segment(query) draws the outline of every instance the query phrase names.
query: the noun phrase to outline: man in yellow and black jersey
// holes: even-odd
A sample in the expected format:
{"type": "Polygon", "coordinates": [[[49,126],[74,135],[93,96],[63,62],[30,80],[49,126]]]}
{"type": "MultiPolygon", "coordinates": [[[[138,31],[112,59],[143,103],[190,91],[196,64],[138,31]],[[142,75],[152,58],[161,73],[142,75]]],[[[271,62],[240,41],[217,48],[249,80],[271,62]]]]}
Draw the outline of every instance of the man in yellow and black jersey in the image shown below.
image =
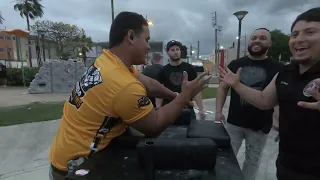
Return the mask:
{"type": "Polygon", "coordinates": [[[121,12],[114,20],[111,26],[110,32],[109,43],[110,49],[104,51],[88,69],[76,85],[69,98],[65,103],[62,117],[58,131],[53,141],[50,152],[50,179],[56,180],[63,179],[66,174],[91,154],[106,148],[112,139],[119,136],[124,133],[127,126],[133,127],[146,135],[153,136],[159,134],[175,121],[184,107],[188,104],[190,99],[200,92],[204,86],[209,81],[209,77],[204,73],[192,81],[188,81],[188,75],[184,72],[184,80],[182,84],[182,90],[179,95],[169,90],[154,80],[143,75],[135,70],[132,65],[144,64],[146,54],[150,48],[148,41],[150,37],[147,20],[141,15],[130,12],[121,12]],[[152,104],[147,96],[147,92],[156,97],[164,97],[174,99],[173,101],[166,105],[155,111],[152,104]]]}

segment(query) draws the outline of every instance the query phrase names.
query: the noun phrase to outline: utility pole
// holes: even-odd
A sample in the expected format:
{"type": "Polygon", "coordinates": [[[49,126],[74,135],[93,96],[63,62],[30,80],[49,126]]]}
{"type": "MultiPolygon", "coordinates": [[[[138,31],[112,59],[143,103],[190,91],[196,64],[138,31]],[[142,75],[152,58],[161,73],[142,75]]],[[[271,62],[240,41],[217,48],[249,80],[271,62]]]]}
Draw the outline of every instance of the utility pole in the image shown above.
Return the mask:
{"type": "Polygon", "coordinates": [[[219,52],[218,39],[218,32],[222,30],[222,26],[218,26],[217,21],[217,11],[214,11],[212,14],[212,25],[215,29],[215,73],[217,76],[218,64],[218,56],[219,52]]]}
{"type": "Polygon", "coordinates": [[[197,46],[197,59],[199,59],[200,53],[200,41],[198,41],[197,46]]]}
{"type": "Polygon", "coordinates": [[[217,58],[216,58],[218,46],[217,48],[217,37],[218,29],[216,28],[217,24],[217,14],[216,10],[213,14],[212,19],[213,21],[212,25],[215,29],[215,44],[214,42],[215,46],[215,64],[217,62],[217,58]]]}
{"type": "Polygon", "coordinates": [[[218,36],[218,32],[222,30],[222,26],[219,26],[218,23],[217,11],[213,11],[215,12],[211,13],[212,15],[211,19],[212,21],[212,25],[214,29],[214,36],[215,54],[214,58],[215,64],[215,74],[217,75],[219,60],[218,58],[219,54],[218,36]]]}
{"type": "Polygon", "coordinates": [[[114,19],[114,2],[115,1],[111,0],[111,8],[112,18],[112,22],[114,19]]]}

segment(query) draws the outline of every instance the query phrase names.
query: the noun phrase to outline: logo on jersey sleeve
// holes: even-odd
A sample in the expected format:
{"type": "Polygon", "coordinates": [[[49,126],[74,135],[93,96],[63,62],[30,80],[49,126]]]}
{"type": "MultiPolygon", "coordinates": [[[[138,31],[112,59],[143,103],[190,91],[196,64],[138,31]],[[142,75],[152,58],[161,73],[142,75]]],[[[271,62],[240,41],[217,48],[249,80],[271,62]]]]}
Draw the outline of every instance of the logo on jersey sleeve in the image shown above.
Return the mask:
{"type": "Polygon", "coordinates": [[[146,106],[150,104],[150,100],[149,97],[145,96],[141,97],[138,101],[138,102],[137,106],[140,108],[146,106]]]}

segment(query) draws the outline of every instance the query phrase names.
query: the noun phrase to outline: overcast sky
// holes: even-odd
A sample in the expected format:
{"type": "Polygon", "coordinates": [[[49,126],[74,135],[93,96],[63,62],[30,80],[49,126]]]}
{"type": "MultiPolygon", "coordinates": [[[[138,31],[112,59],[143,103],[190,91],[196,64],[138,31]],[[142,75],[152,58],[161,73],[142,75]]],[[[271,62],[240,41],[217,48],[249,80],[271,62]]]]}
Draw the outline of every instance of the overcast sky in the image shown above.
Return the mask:
{"type": "MultiPolygon", "coordinates": [[[[207,54],[211,53],[214,46],[214,29],[212,26],[211,13],[217,10],[218,20],[218,25],[222,26],[222,32],[220,32],[218,37],[220,44],[226,47],[231,46],[237,35],[238,27],[238,19],[232,14],[237,11],[242,10],[250,11],[244,19],[242,29],[242,35],[246,34],[250,35],[254,29],[261,27],[265,27],[271,30],[276,28],[280,29],[286,33],[290,33],[290,27],[297,15],[310,8],[320,6],[320,0],[196,0],[114,0],[115,15],[122,11],[133,11],[148,16],[148,19],[152,20],[154,25],[151,29],[151,40],[167,41],[172,39],[179,40],[189,47],[191,43],[195,47],[200,40],[200,54],[207,54]]],[[[57,21],[73,24],[85,29],[88,35],[92,37],[94,41],[108,41],[108,37],[111,20],[111,9],[110,0],[41,0],[44,7],[44,20],[57,21]]],[[[0,0],[0,10],[5,19],[4,24],[0,25],[0,28],[26,28],[26,21],[20,17],[19,13],[14,11],[13,6],[13,0],[0,0]]]]}

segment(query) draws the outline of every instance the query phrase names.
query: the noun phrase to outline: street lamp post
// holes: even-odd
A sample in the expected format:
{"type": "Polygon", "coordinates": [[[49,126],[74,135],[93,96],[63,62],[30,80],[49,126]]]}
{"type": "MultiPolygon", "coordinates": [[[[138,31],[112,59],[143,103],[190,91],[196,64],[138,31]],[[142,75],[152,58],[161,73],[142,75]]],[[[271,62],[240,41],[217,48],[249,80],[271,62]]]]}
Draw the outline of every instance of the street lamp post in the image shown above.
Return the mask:
{"type": "Polygon", "coordinates": [[[45,52],[44,40],[44,36],[46,31],[44,30],[38,30],[38,34],[42,35],[41,36],[42,48],[43,53],[43,57],[44,63],[46,61],[45,52]]]}
{"type": "MultiPolygon", "coordinates": [[[[238,37],[241,37],[241,27],[243,18],[248,14],[248,11],[240,11],[236,12],[232,15],[236,16],[239,21],[238,33],[238,37]]],[[[237,59],[239,59],[240,55],[240,38],[238,38],[237,51],[237,59]]]]}
{"type": "MultiPolygon", "coordinates": [[[[247,35],[246,34],[240,38],[240,41],[243,37],[244,39],[244,56],[248,55],[247,54],[247,35]]],[[[238,40],[239,38],[237,35],[236,39],[238,40]]]]}

